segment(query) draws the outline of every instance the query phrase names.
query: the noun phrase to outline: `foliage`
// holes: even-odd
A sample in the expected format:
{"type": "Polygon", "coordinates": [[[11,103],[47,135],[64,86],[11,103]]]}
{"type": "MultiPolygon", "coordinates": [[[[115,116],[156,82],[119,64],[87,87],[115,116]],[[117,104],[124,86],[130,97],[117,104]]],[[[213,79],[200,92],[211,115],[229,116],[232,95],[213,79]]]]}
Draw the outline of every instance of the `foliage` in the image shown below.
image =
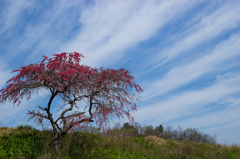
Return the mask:
{"type": "Polygon", "coordinates": [[[52,151],[52,149],[48,146],[51,135],[47,132],[42,132],[32,129],[26,129],[29,131],[23,131],[23,129],[15,129],[11,135],[5,135],[0,138],[0,158],[54,158],[63,158],[68,159],[81,158],[85,159],[90,158],[104,158],[108,159],[115,158],[121,159],[126,158],[137,158],[141,159],[154,158],[201,158],[205,159],[212,158],[227,158],[240,159],[240,146],[234,146],[228,147],[207,143],[198,143],[186,141],[164,139],[156,136],[138,137],[114,137],[110,134],[107,136],[102,136],[102,134],[93,134],[80,132],[68,133],[67,134],[64,140],[61,151],[57,153],[52,151]]]}
{"type": "Polygon", "coordinates": [[[159,126],[155,128],[155,131],[157,135],[161,135],[159,134],[163,133],[163,125],[159,125],[159,126]]]}
{"type": "Polygon", "coordinates": [[[27,125],[21,125],[17,126],[17,128],[18,130],[23,129],[35,129],[31,126],[27,125]]]}

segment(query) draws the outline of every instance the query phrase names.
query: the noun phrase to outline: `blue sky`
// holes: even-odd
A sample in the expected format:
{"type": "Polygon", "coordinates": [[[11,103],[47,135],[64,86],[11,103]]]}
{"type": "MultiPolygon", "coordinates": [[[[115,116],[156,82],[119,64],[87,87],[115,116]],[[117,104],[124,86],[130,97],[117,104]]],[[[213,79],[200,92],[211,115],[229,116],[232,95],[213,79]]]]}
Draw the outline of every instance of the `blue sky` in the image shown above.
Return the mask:
{"type": "MultiPolygon", "coordinates": [[[[229,145],[234,144],[240,145],[240,64],[240,0],[200,0],[180,0],[173,0],[163,1],[155,0],[143,1],[135,0],[127,1],[123,0],[113,1],[102,0],[98,1],[68,1],[58,0],[54,1],[20,0],[0,1],[0,88],[5,88],[6,81],[17,74],[11,70],[42,60],[42,55],[50,57],[54,54],[64,52],[81,52],[85,57],[80,64],[98,68],[102,66],[115,69],[124,68],[128,69],[135,78],[135,82],[141,86],[144,92],[140,94],[142,103],[137,103],[137,111],[131,111],[132,116],[142,126],[151,124],[154,128],[161,124],[165,127],[170,124],[176,130],[179,125],[184,129],[191,127],[210,135],[217,134],[217,142],[223,145],[226,141],[229,145]]],[[[24,99],[19,107],[14,106],[9,102],[0,105],[0,126],[15,127],[21,124],[30,125],[41,130],[41,126],[34,123],[25,117],[28,110],[37,110],[38,105],[45,106],[50,92],[40,91],[28,101],[24,99]]],[[[130,122],[126,116],[122,119],[115,116],[110,121],[111,129],[116,122],[130,122]]],[[[59,104],[56,100],[52,106],[51,112],[57,117],[59,104]]],[[[81,106],[79,110],[83,110],[85,103],[79,102],[81,106]]],[[[50,126],[48,121],[43,122],[50,126]]],[[[97,126],[94,122],[91,126],[97,126]]]]}

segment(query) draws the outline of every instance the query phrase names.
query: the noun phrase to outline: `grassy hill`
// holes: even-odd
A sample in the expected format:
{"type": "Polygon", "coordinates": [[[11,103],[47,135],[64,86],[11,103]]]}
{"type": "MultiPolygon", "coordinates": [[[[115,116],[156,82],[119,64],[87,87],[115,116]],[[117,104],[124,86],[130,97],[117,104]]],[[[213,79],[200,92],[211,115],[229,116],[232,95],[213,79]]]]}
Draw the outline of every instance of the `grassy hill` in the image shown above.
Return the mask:
{"type": "Polygon", "coordinates": [[[152,135],[144,138],[140,137],[120,137],[119,134],[113,134],[105,135],[76,132],[67,134],[64,139],[61,151],[59,154],[54,154],[49,145],[49,143],[52,139],[52,132],[48,130],[42,132],[33,128],[20,126],[16,128],[0,127],[0,158],[31,158],[48,159],[46,158],[77,159],[81,158],[86,159],[102,159],[127,159],[131,158],[142,159],[153,159],[170,158],[174,159],[181,158],[198,159],[202,158],[211,159],[227,158],[232,159],[240,159],[240,146],[234,146],[226,147],[218,144],[216,145],[208,143],[199,143],[184,141],[165,139],[152,135]]]}

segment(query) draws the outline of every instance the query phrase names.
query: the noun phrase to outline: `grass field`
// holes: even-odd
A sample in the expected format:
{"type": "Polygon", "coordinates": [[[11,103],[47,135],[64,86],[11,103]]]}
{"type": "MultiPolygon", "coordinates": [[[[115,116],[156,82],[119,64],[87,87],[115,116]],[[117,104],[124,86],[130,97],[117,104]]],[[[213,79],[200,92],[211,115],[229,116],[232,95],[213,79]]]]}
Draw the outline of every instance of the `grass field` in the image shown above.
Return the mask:
{"type": "Polygon", "coordinates": [[[54,153],[48,145],[52,138],[52,132],[48,130],[44,131],[37,130],[27,126],[20,126],[16,128],[0,127],[0,158],[13,158],[11,159],[20,158],[34,158],[45,159],[49,158],[74,159],[96,159],[129,159],[133,158],[140,159],[153,159],[170,158],[174,159],[181,158],[198,159],[202,158],[209,159],[240,159],[240,146],[234,146],[226,147],[218,144],[216,145],[208,143],[199,143],[175,140],[165,139],[156,136],[138,137],[120,137],[119,134],[113,134],[105,135],[76,132],[67,134],[64,139],[61,151],[57,154],[54,153]]]}

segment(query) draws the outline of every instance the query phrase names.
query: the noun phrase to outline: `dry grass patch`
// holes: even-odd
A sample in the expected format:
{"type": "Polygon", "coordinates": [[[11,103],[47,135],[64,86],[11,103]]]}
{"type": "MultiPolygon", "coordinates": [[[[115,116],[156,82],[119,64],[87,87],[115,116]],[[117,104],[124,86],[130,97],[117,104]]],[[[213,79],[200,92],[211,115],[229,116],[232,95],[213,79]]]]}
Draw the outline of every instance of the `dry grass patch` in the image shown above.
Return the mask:
{"type": "Polygon", "coordinates": [[[0,130],[0,137],[2,137],[5,133],[6,137],[9,137],[11,134],[11,136],[21,134],[25,132],[30,132],[30,133],[34,131],[39,131],[40,133],[40,131],[35,129],[23,128],[19,129],[17,128],[13,128],[1,127],[0,130]]]}
{"type": "Polygon", "coordinates": [[[154,144],[161,145],[167,142],[163,139],[154,135],[149,136],[145,137],[145,140],[149,142],[154,144]]]}
{"type": "Polygon", "coordinates": [[[0,129],[0,137],[4,136],[3,135],[3,134],[7,134],[11,133],[14,128],[2,127],[0,129]]]}

